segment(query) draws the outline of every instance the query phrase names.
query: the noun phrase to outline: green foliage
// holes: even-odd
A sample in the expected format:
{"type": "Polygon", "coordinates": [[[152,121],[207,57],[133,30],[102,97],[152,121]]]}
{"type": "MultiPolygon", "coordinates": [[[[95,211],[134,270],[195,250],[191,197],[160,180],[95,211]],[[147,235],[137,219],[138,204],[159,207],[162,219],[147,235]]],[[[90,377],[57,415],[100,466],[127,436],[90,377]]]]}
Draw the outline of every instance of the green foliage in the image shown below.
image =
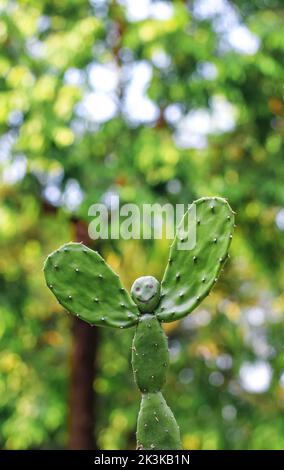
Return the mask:
{"type": "MultiPolygon", "coordinates": [[[[184,448],[212,449],[284,449],[283,345],[284,273],[282,258],[284,243],[280,212],[284,205],[283,128],[283,78],[284,74],[283,3],[278,0],[228,1],[238,12],[241,24],[247,26],[261,43],[257,50],[246,54],[231,45],[222,29],[222,13],[203,18],[193,11],[193,2],[172,1],[173,15],[166,20],[153,17],[132,21],[124,5],[107,1],[102,9],[95,0],[43,0],[0,1],[0,131],[1,135],[0,240],[0,442],[1,448],[64,448],[67,441],[69,354],[71,348],[70,323],[46,288],[40,270],[46,255],[74,236],[70,220],[76,216],[89,221],[86,210],[110,191],[118,192],[122,202],[186,203],[208,194],[227,198],[238,215],[238,225],[231,248],[232,258],[226,264],[226,273],[200,308],[179,323],[164,324],[169,336],[171,365],[165,395],[180,424],[184,448]],[[90,84],[89,67],[93,62],[117,67],[120,74],[143,61],[151,67],[152,76],[144,93],[153,100],[159,111],[151,124],[132,120],[123,111],[130,75],[124,76],[114,92],[118,106],[116,115],[101,123],[80,115],[80,103],[86,92],[94,91],[90,84]],[[201,109],[212,113],[212,101],[216,96],[232,104],[235,127],[212,130],[198,148],[177,145],[177,128],[179,116],[170,113],[168,107],[175,104],[183,118],[189,112],[201,109]],[[271,377],[261,389],[249,389],[243,378],[243,366],[250,363],[254,371],[270,370],[271,377]],[[74,210],[70,200],[69,187],[76,180],[86,198],[74,210]],[[80,80],[67,80],[70,69],[79,73],[80,80]],[[207,75],[202,72],[209,62],[216,73],[207,75]],[[54,195],[52,204],[45,194],[54,195]]],[[[133,448],[138,395],[130,373],[131,332],[104,328],[102,334],[94,389],[98,396],[96,428],[100,449],[133,448]]],[[[125,243],[105,240],[100,248],[106,260],[121,277],[127,288],[139,276],[149,273],[160,279],[167,261],[168,243],[164,240],[125,243]]],[[[219,115],[227,124],[227,117],[220,111],[219,115]]]]}

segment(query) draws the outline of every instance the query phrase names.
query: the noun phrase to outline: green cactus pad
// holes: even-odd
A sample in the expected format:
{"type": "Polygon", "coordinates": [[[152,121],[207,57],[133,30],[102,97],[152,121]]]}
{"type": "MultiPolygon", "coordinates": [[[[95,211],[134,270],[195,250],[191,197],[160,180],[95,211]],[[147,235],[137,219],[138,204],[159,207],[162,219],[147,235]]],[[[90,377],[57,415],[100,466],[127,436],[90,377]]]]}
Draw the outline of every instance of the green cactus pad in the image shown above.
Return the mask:
{"type": "Polygon", "coordinates": [[[139,317],[139,312],[137,307],[127,292],[122,285],[119,278],[105,262],[101,256],[96,252],[79,243],[67,243],[47,257],[44,267],[44,272],[47,285],[58,300],[67,310],[82,319],[93,325],[108,326],[119,328],[126,328],[137,324],[139,317]]]}
{"type": "Polygon", "coordinates": [[[156,316],[148,314],[145,314],[140,317],[134,338],[132,348],[132,364],[135,380],[139,389],[143,392],[151,392],[160,391],[166,380],[166,372],[168,367],[169,359],[167,340],[166,336],[156,316]]]}
{"type": "Polygon", "coordinates": [[[181,449],[180,431],[173,414],[166,402],[161,392],[156,393],[148,393],[142,395],[141,405],[138,418],[137,429],[137,445],[138,449],[153,450],[177,450],[181,449]]]}
{"type": "MultiPolygon", "coordinates": [[[[194,202],[196,209],[196,244],[194,248],[189,250],[177,249],[183,241],[179,234],[180,225],[177,229],[177,234],[170,249],[169,261],[161,285],[161,300],[155,312],[159,320],[163,322],[170,322],[180,319],[195,309],[208,294],[216,281],[227,257],[228,249],[231,241],[234,224],[234,214],[225,199],[215,197],[213,198],[203,198],[194,202]]],[[[188,226],[188,218],[186,213],[182,222],[187,232],[188,226]]]]}

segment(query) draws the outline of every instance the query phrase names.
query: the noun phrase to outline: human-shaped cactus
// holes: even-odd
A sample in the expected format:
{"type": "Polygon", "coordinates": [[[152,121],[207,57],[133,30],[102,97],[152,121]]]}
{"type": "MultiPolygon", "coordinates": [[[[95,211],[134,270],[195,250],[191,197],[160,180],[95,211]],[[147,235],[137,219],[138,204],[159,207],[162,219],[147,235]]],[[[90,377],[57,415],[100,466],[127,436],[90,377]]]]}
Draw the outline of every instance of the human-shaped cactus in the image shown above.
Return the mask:
{"type": "Polygon", "coordinates": [[[152,276],[139,277],[133,284],[130,296],[118,277],[99,254],[79,243],[68,243],[49,255],[45,263],[44,271],[47,284],[60,303],[71,313],[93,325],[121,328],[136,327],[132,348],[132,363],[135,381],[141,392],[142,397],[137,426],[137,449],[173,450],[181,449],[181,442],[179,428],[172,412],[166,403],[161,391],[166,379],[166,373],[169,363],[167,339],[160,323],[175,321],[190,313],[209,293],[217,279],[227,256],[234,225],[234,214],[226,200],[215,197],[200,199],[194,202],[196,212],[196,243],[192,250],[181,250],[178,245],[181,241],[178,228],[176,236],[171,246],[168,263],[161,284],[152,276]]]}

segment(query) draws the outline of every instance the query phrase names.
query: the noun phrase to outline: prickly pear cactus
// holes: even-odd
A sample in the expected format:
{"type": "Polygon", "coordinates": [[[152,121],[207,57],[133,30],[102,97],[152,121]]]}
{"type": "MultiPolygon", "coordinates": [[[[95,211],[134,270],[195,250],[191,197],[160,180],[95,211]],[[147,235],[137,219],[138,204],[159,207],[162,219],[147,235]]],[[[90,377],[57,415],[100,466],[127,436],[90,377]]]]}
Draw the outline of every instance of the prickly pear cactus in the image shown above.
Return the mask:
{"type": "MultiPolygon", "coordinates": [[[[200,199],[194,202],[189,210],[194,206],[196,214],[196,245],[191,249],[186,250],[178,249],[183,240],[179,226],[175,239],[171,245],[169,259],[161,284],[153,276],[145,276],[138,279],[133,284],[130,297],[117,276],[100,255],[79,243],[68,243],[47,257],[44,267],[44,271],[47,284],[60,303],[69,311],[92,325],[126,328],[137,325],[132,347],[132,364],[135,381],[141,392],[142,397],[137,426],[137,449],[168,450],[181,449],[180,432],[173,414],[166,402],[161,391],[166,381],[166,374],[169,363],[169,356],[166,336],[161,326],[161,322],[170,322],[182,318],[193,310],[209,293],[217,279],[227,258],[234,225],[234,214],[226,200],[216,197],[200,199]]],[[[186,213],[182,222],[183,232],[189,230],[186,213]]]]}
{"type": "MultiPolygon", "coordinates": [[[[174,417],[163,396],[161,390],[166,381],[166,374],[169,363],[169,356],[167,339],[165,334],[156,315],[152,313],[143,314],[137,327],[133,342],[132,351],[132,363],[134,375],[136,383],[142,394],[142,398],[141,403],[137,426],[137,445],[139,449],[147,449],[172,450],[181,449],[181,444],[179,428],[174,417]]],[[[138,279],[142,286],[146,282],[144,277],[138,279]]]]}
{"type": "MultiPolygon", "coordinates": [[[[160,321],[170,322],[180,319],[195,309],[208,294],[213,286],[217,281],[223,266],[227,259],[234,226],[234,214],[226,200],[216,197],[214,198],[202,198],[193,203],[196,209],[196,243],[194,248],[190,250],[179,250],[177,245],[184,240],[179,235],[179,229],[170,249],[169,259],[161,285],[161,300],[155,313],[160,321]]],[[[183,220],[185,231],[188,230],[188,219],[185,215],[183,220]]]]}
{"type": "Polygon", "coordinates": [[[181,445],[180,432],[174,416],[171,410],[168,406],[161,392],[160,391],[153,393],[142,394],[141,406],[138,417],[137,430],[137,449],[160,450],[181,450],[181,445]]]}
{"type": "Polygon", "coordinates": [[[139,317],[139,313],[136,305],[122,285],[119,278],[105,262],[103,258],[96,252],[79,243],[68,243],[63,246],[47,257],[44,267],[45,278],[48,286],[60,303],[69,311],[88,323],[103,326],[108,326],[126,328],[137,324],[139,317]]]}

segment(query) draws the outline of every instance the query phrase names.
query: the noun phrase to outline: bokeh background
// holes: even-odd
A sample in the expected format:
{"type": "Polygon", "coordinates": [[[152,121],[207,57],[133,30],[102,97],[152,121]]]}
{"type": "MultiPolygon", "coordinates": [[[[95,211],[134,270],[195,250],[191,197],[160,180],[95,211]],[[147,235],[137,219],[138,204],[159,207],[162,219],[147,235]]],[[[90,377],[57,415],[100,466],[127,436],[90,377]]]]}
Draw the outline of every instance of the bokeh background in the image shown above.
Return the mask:
{"type": "Polygon", "coordinates": [[[43,283],[42,265],[48,253],[69,240],[82,240],[100,252],[121,276],[127,288],[138,275],[151,274],[161,278],[167,257],[168,241],[90,241],[87,234],[89,205],[101,201],[107,204],[112,194],[120,195],[121,203],[188,203],[198,197],[216,195],[228,198],[237,215],[237,227],[231,250],[231,258],[219,283],[200,308],[182,321],[168,325],[171,364],[165,396],[180,422],[184,449],[284,449],[284,320],[283,269],[284,191],[283,140],[284,128],[283,82],[284,78],[284,6],[282,0],[194,0],[190,1],[112,0],[0,0],[0,7],[0,338],[0,446],[6,449],[84,448],[135,449],[135,426],[140,397],[133,381],[130,363],[132,330],[116,331],[89,327],[65,314],[43,283]]]}

